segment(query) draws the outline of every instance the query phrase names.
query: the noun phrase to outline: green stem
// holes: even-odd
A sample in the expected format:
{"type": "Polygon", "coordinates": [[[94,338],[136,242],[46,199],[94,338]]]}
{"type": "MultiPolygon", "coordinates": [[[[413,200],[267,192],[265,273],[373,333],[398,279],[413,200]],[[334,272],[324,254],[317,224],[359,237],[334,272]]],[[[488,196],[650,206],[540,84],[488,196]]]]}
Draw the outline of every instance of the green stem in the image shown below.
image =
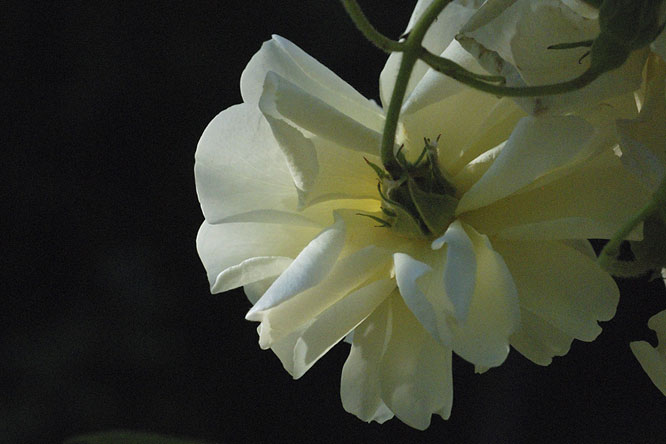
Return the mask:
{"type": "Polygon", "coordinates": [[[632,216],[604,247],[599,255],[598,262],[602,268],[608,270],[612,269],[612,263],[618,255],[620,246],[623,241],[639,223],[643,221],[655,211],[658,209],[658,202],[656,199],[651,201],[646,205],[637,213],[632,216]]]}
{"type": "Polygon", "coordinates": [[[452,0],[434,0],[415,25],[404,43],[404,47],[399,69],[395,82],[391,99],[387,110],[381,148],[381,160],[388,173],[395,179],[399,177],[401,169],[395,157],[394,150],[395,136],[401,108],[406,93],[407,87],[413,68],[421,53],[423,39],[427,31],[439,14],[452,0]]]}
{"type": "MultiPolygon", "coordinates": [[[[601,73],[591,70],[586,71],[578,77],[568,81],[561,83],[537,86],[515,87],[509,87],[487,83],[488,79],[484,79],[481,75],[472,73],[459,65],[447,59],[439,57],[425,50],[420,55],[421,59],[435,70],[475,89],[501,96],[517,97],[542,96],[560,94],[580,89],[595,80],[601,73]]],[[[490,79],[494,79],[491,75],[490,79]]]]}
{"type": "Polygon", "coordinates": [[[368,40],[387,53],[394,52],[402,52],[404,47],[403,43],[392,40],[380,33],[369,21],[363,12],[356,0],[341,0],[344,7],[350,17],[356,26],[364,35],[368,40]]]}

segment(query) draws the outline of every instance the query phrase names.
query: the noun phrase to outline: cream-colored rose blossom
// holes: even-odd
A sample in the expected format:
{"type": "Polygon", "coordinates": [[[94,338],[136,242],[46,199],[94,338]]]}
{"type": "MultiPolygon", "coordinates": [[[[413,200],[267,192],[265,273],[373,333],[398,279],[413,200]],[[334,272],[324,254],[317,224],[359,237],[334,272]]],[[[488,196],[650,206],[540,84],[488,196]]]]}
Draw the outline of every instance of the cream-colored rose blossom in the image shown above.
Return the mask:
{"type": "MultiPolygon", "coordinates": [[[[424,139],[437,140],[438,166],[456,189],[457,208],[450,224],[427,236],[406,236],[394,226],[383,227],[370,217],[383,218],[376,174],[365,160],[377,165],[385,112],[292,43],[275,35],[251,60],[241,78],[242,103],[223,111],[207,126],[197,148],[195,170],[198,193],[205,219],[196,240],[214,293],[242,286],[253,305],[246,317],[257,322],[260,347],[272,349],[294,379],[301,376],[332,347],[346,337],[352,348],[342,371],[341,395],[344,408],[363,420],[383,422],[394,416],[419,430],[428,427],[433,413],[449,418],[453,396],[451,366],[452,351],[482,370],[501,365],[512,347],[540,366],[567,352],[573,339],[592,341],[602,331],[598,323],[613,317],[619,293],[612,279],[598,267],[587,238],[607,238],[645,202],[643,185],[627,174],[608,143],[610,125],[593,123],[579,116],[527,116],[514,102],[471,90],[418,64],[409,85],[396,140],[412,162],[424,148],[424,139]]],[[[478,72],[483,69],[453,38],[482,2],[462,2],[448,5],[424,40],[426,47],[478,72]]],[[[399,56],[391,56],[381,76],[382,101],[386,103],[392,89],[399,56]]],[[[418,2],[415,15],[428,3],[418,2]]]]}
{"type": "Polygon", "coordinates": [[[630,343],[631,349],[643,368],[657,388],[666,396],[666,309],[653,316],[648,320],[648,327],[656,332],[658,340],[658,346],[652,347],[647,341],[637,341],[630,343]]]}

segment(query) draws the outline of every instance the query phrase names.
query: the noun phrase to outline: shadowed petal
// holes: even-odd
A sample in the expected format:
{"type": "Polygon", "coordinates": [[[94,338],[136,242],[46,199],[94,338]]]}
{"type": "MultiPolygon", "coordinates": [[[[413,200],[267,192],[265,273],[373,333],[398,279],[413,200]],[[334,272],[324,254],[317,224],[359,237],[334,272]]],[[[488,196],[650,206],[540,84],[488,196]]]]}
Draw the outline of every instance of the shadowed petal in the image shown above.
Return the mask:
{"type": "MultiPolygon", "coordinates": [[[[596,261],[585,254],[563,243],[555,241],[496,241],[495,246],[505,260],[514,278],[518,291],[521,308],[534,314],[545,321],[547,330],[554,328],[572,338],[588,341],[594,340],[602,330],[597,322],[611,320],[615,312],[619,297],[619,292],[613,279],[597,265],[596,261]]],[[[534,355],[528,351],[527,356],[534,355]]]]}
{"type": "MultiPolygon", "coordinates": [[[[453,336],[453,351],[470,362],[483,367],[492,367],[500,365],[506,358],[509,352],[509,337],[520,326],[520,318],[517,292],[513,277],[503,258],[492,246],[487,236],[478,233],[472,227],[463,226],[473,245],[476,262],[476,281],[468,315],[461,321],[452,321],[450,325],[453,336]]],[[[456,260],[453,256],[449,260],[456,260]]]]}
{"type": "Polygon", "coordinates": [[[643,368],[657,388],[666,396],[666,310],[651,317],[648,323],[649,328],[657,332],[658,346],[654,348],[648,343],[644,341],[636,341],[630,343],[631,349],[643,368]]]}
{"type": "Polygon", "coordinates": [[[379,375],[381,387],[381,395],[384,402],[399,419],[412,427],[423,430],[429,426],[432,414],[436,413],[448,419],[452,403],[453,391],[451,369],[451,352],[440,345],[420,324],[400,298],[394,296],[391,300],[390,336],[380,366],[379,375]]]}

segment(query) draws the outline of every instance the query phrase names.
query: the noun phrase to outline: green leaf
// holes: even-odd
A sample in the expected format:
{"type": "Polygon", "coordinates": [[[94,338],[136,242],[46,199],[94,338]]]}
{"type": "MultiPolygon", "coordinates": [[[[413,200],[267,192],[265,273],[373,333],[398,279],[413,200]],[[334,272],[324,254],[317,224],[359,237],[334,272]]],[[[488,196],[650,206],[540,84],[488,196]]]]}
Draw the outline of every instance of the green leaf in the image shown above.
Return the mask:
{"type": "Polygon", "coordinates": [[[439,194],[426,192],[420,189],[414,180],[408,180],[408,187],[411,199],[415,206],[421,218],[431,232],[436,235],[444,232],[449,225],[455,218],[455,210],[459,200],[447,194],[439,194]]]}
{"type": "Polygon", "coordinates": [[[108,431],[79,436],[67,439],[63,444],[213,444],[209,442],[199,441],[186,438],[178,438],[150,433],[120,430],[108,431]]]}

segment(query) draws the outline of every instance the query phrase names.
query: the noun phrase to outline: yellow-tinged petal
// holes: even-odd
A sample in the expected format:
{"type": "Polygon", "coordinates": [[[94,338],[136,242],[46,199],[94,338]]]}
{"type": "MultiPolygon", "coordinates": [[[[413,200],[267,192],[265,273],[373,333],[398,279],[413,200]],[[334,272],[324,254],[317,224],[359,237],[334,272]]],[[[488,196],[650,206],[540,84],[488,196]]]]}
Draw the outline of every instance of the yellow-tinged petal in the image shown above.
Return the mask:
{"type": "Polygon", "coordinates": [[[590,143],[595,130],[582,119],[570,116],[540,118],[526,117],[520,120],[498,156],[486,172],[462,197],[456,211],[459,214],[486,206],[516,192],[540,179],[545,179],[549,174],[571,166],[590,156],[590,143]]]}
{"type": "MultiPolygon", "coordinates": [[[[545,321],[547,330],[554,328],[573,338],[588,341],[594,340],[601,331],[598,321],[608,321],[614,316],[619,297],[619,292],[613,279],[599,267],[595,260],[564,243],[553,241],[498,241],[493,243],[506,262],[517,286],[521,309],[532,312],[536,317],[545,321]]],[[[546,337],[553,333],[545,333],[546,337]]]]}
{"type": "Polygon", "coordinates": [[[364,157],[376,164],[380,163],[379,157],[345,149],[332,142],[316,137],[312,138],[316,150],[319,170],[316,180],[309,190],[301,195],[301,204],[305,207],[325,201],[347,199],[373,199],[378,201],[377,182],[377,177],[369,173],[370,169],[366,163],[364,157]]]}
{"type": "Polygon", "coordinates": [[[456,174],[466,163],[505,140],[510,135],[515,123],[525,114],[509,100],[499,100],[493,96],[467,88],[445,100],[440,101],[403,117],[403,132],[398,135],[398,140],[410,150],[419,153],[423,146],[423,136],[434,140],[441,135],[438,142],[439,162],[445,172],[456,174]]]}
{"type": "MultiPolygon", "coordinates": [[[[460,215],[461,219],[483,233],[508,239],[570,239],[609,238],[636,212],[647,203],[647,193],[641,184],[625,170],[618,157],[609,150],[582,164],[571,173],[543,186],[530,186],[530,190],[509,196],[483,208],[460,215]]],[[[641,239],[641,230],[632,234],[631,239],[641,239]]]]}
{"type": "Polygon", "coordinates": [[[204,222],[201,227],[197,236],[197,251],[207,271],[212,293],[216,293],[226,291],[277,274],[282,271],[320,229],[315,227],[310,227],[269,223],[229,223],[214,225],[204,222]]]}
{"type": "MultiPolygon", "coordinates": [[[[474,91],[461,83],[432,69],[428,69],[409,96],[402,105],[401,114],[407,116],[416,112],[423,108],[448,98],[458,93],[465,91],[474,91]]],[[[446,49],[441,53],[441,57],[446,58],[456,63],[469,71],[484,74],[486,73],[474,57],[468,52],[456,41],[453,39],[446,49]]]]}
{"type": "Polygon", "coordinates": [[[451,368],[451,351],[443,347],[426,331],[399,297],[391,297],[389,327],[390,336],[380,364],[379,373],[382,400],[399,419],[412,427],[423,430],[429,426],[432,414],[438,414],[447,420],[450,413],[453,395],[451,368]]]}
{"type": "Polygon", "coordinates": [[[329,350],[355,328],[379,306],[395,288],[395,281],[384,277],[345,296],[323,311],[304,326],[288,336],[279,340],[272,348],[294,379],[298,379],[303,375],[329,350]]]}
{"type": "Polygon", "coordinates": [[[643,368],[657,388],[666,396],[666,310],[665,310],[651,317],[648,322],[648,327],[657,333],[658,343],[657,347],[653,347],[648,343],[644,341],[636,341],[630,343],[631,349],[643,368]]]}

